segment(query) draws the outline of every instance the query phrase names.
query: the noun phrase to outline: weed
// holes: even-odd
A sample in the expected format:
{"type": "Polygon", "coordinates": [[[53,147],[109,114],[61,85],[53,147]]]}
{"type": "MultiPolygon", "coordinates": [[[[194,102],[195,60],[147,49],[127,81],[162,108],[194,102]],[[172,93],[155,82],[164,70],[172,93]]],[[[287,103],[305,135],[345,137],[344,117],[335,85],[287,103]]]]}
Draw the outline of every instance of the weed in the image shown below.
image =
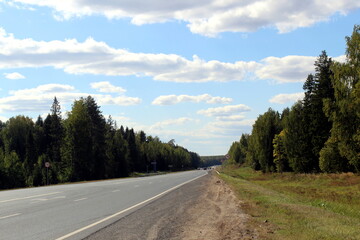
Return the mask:
{"type": "Polygon", "coordinates": [[[260,225],[265,221],[269,221],[275,230],[274,233],[265,238],[270,239],[360,239],[360,176],[348,173],[338,174],[307,174],[281,173],[266,174],[247,168],[223,167],[221,170],[221,177],[233,187],[238,196],[243,202],[244,210],[251,215],[256,217],[256,222],[260,225]]]}

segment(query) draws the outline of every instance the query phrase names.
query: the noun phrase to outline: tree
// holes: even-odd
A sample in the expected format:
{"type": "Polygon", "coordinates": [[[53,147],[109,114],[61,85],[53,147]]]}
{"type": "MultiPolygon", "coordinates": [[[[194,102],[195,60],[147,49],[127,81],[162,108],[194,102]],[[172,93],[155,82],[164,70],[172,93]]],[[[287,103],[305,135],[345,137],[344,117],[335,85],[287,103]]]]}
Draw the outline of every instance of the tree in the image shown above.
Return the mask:
{"type": "Polygon", "coordinates": [[[58,98],[54,97],[54,101],[51,108],[51,120],[49,132],[49,137],[50,141],[49,145],[48,154],[50,158],[54,165],[60,162],[61,160],[60,147],[61,149],[61,142],[63,138],[63,130],[61,114],[61,109],[60,104],[57,99],[58,98]]]}
{"type": "Polygon", "coordinates": [[[32,186],[32,180],[31,178],[34,164],[36,163],[36,149],[34,146],[34,125],[33,120],[29,118],[24,116],[18,116],[9,119],[5,127],[2,131],[5,151],[5,159],[10,159],[11,164],[8,166],[18,166],[18,164],[13,162],[17,160],[22,167],[22,176],[24,177],[24,181],[28,186],[32,186]]]}
{"type": "Polygon", "coordinates": [[[65,122],[65,136],[64,143],[62,147],[62,158],[64,158],[61,176],[61,181],[70,181],[91,180],[94,175],[95,165],[92,159],[92,147],[91,143],[92,139],[91,132],[91,121],[84,99],[81,99],[74,102],[71,112],[68,114],[68,118],[65,122]]]}
{"type": "Polygon", "coordinates": [[[103,179],[105,176],[106,149],[105,137],[106,133],[106,123],[105,119],[100,110],[100,108],[93,97],[89,96],[83,100],[86,107],[90,122],[90,134],[91,144],[90,142],[91,150],[90,157],[89,161],[94,165],[95,171],[92,173],[95,175],[90,178],[97,179],[103,179]]]}
{"type": "Polygon", "coordinates": [[[309,140],[308,131],[308,121],[305,116],[304,105],[299,101],[292,107],[290,112],[288,116],[285,120],[285,127],[284,144],[290,167],[296,172],[312,172],[317,171],[318,167],[318,159],[314,158],[311,149],[311,145],[309,140]]]}
{"type": "MultiPolygon", "coordinates": [[[[347,62],[343,63],[335,62],[331,68],[334,74],[332,83],[334,87],[335,100],[329,98],[325,100],[325,109],[327,114],[332,122],[331,136],[327,142],[327,145],[322,153],[321,158],[323,162],[323,166],[333,165],[330,169],[334,170],[333,159],[327,160],[326,155],[327,157],[330,148],[333,152],[337,152],[337,147],[341,157],[346,159],[351,166],[358,172],[360,172],[360,88],[360,53],[360,25],[355,25],[353,32],[351,37],[346,37],[347,48],[346,53],[347,62]]],[[[346,164],[335,164],[340,167],[346,164]]],[[[342,161],[341,158],[337,161],[342,161]]]]}
{"type": "Polygon", "coordinates": [[[228,153],[230,156],[229,160],[226,162],[231,163],[236,163],[241,164],[245,163],[246,159],[246,154],[248,150],[248,142],[249,134],[242,134],[240,140],[240,141],[233,142],[228,152],[228,153]]]}
{"type": "Polygon", "coordinates": [[[124,139],[122,134],[120,130],[116,130],[114,126],[115,124],[110,117],[106,125],[107,132],[106,135],[106,154],[107,158],[106,165],[106,177],[109,178],[120,177],[124,177],[128,176],[129,172],[128,165],[128,154],[127,143],[124,139]]]}
{"type": "Polygon", "coordinates": [[[38,135],[36,140],[42,142],[42,147],[39,149],[38,156],[45,154],[47,159],[51,164],[52,183],[58,183],[57,176],[61,166],[61,148],[62,142],[64,135],[64,129],[62,124],[61,109],[60,104],[56,97],[55,97],[49,113],[43,122],[38,118],[36,125],[36,129],[38,134],[43,134],[42,136],[38,135]]]}
{"type": "Polygon", "coordinates": [[[287,158],[286,150],[284,144],[285,131],[283,129],[279,134],[275,135],[275,136],[273,140],[274,150],[273,149],[274,164],[275,162],[277,172],[281,172],[288,171],[289,169],[288,156],[287,158]]]}
{"type": "Polygon", "coordinates": [[[344,157],[341,156],[338,146],[338,142],[335,137],[330,137],[325,144],[325,145],[320,152],[320,156],[319,163],[320,169],[324,172],[333,172],[333,173],[346,171],[350,169],[350,168],[347,161],[344,157]]]}
{"type": "Polygon", "coordinates": [[[267,112],[259,116],[256,121],[253,127],[250,140],[248,145],[251,155],[247,156],[247,159],[252,158],[251,160],[254,161],[255,167],[257,161],[260,166],[260,169],[265,172],[275,171],[275,165],[273,159],[273,140],[276,134],[277,134],[281,131],[280,117],[278,112],[276,112],[270,108],[267,112]]]}
{"type": "Polygon", "coordinates": [[[315,63],[315,70],[314,83],[315,83],[310,102],[307,106],[308,107],[307,111],[309,114],[308,118],[309,122],[309,134],[312,146],[312,150],[314,157],[318,159],[320,151],[324,146],[325,143],[330,136],[330,132],[332,124],[327,117],[324,112],[324,99],[334,99],[334,88],[331,80],[333,73],[331,69],[332,63],[332,59],[328,57],[324,50],[318,58],[315,63]]]}

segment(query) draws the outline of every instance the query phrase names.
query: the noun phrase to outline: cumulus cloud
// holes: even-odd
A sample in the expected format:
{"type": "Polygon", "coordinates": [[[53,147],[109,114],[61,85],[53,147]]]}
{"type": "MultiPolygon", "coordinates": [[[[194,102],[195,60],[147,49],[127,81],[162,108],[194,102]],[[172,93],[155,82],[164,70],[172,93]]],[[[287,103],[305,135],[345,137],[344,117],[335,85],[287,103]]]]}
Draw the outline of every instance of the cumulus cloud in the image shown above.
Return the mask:
{"type": "Polygon", "coordinates": [[[314,63],[317,57],[307,56],[286,56],[281,58],[277,57],[268,57],[262,60],[263,66],[255,72],[256,76],[261,79],[269,79],[274,80],[279,83],[300,82],[305,81],[308,74],[314,72],[314,63]]]}
{"type": "Polygon", "coordinates": [[[137,105],[141,103],[141,99],[136,97],[127,97],[125,96],[113,97],[109,95],[93,95],[96,99],[100,106],[101,105],[119,105],[124,106],[137,105]]]}
{"type": "Polygon", "coordinates": [[[345,63],[347,60],[346,55],[342,55],[337,57],[332,58],[333,60],[338,62],[345,63]]]}
{"type": "Polygon", "coordinates": [[[14,73],[4,73],[5,78],[13,80],[22,79],[26,79],[24,78],[26,77],[21,74],[17,72],[12,72],[14,73]]]}
{"type": "Polygon", "coordinates": [[[236,105],[230,105],[222,107],[212,108],[210,108],[203,110],[198,111],[197,113],[203,115],[210,117],[222,117],[231,116],[239,113],[246,112],[251,110],[250,107],[247,106],[243,104],[240,104],[236,105]]]}
{"type": "Polygon", "coordinates": [[[232,100],[231,98],[219,97],[214,97],[208,94],[203,94],[201,95],[194,96],[188,95],[166,95],[157,97],[152,103],[154,105],[172,105],[185,102],[193,102],[197,103],[204,102],[210,104],[227,104],[233,101],[232,100]]]}
{"type": "Polygon", "coordinates": [[[107,81],[102,81],[104,82],[95,82],[90,84],[90,86],[94,89],[98,90],[99,92],[106,93],[115,93],[122,94],[126,92],[126,90],[121,87],[115,86],[111,84],[111,83],[107,81]]]}
{"type": "Polygon", "coordinates": [[[304,98],[304,92],[299,92],[301,93],[284,94],[279,94],[273,97],[268,101],[272,103],[282,104],[291,103],[295,102],[304,98]]]}
{"type": "Polygon", "coordinates": [[[63,104],[72,103],[74,100],[91,95],[94,97],[99,105],[122,105],[124,106],[140,104],[141,100],[140,98],[120,96],[121,97],[112,97],[111,95],[97,94],[93,94],[77,92],[73,86],[60,84],[47,84],[45,85],[41,85],[37,87],[28,89],[14,90],[9,92],[10,96],[0,98],[0,112],[38,112],[49,111],[50,107],[55,96],[56,96],[60,103],[63,104]]]}
{"type": "MultiPolygon", "coordinates": [[[[99,42],[89,38],[83,42],[79,42],[74,39],[68,39],[64,41],[36,41],[32,39],[17,39],[12,34],[8,34],[5,30],[0,28],[0,69],[32,67],[43,67],[50,66],[72,74],[89,74],[113,76],[127,76],[131,75],[140,76],[151,76],[154,80],[181,82],[203,82],[214,81],[223,82],[235,80],[243,80],[247,75],[255,70],[259,64],[255,62],[246,62],[240,61],[233,63],[222,62],[214,60],[210,61],[205,61],[196,56],[189,60],[181,56],[174,54],[133,53],[123,49],[118,49],[112,48],[103,42],[99,42]]],[[[104,83],[102,83],[103,90],[109,86],[104,87],[104,83]]]]}
{"type": "MultiPolygon", "coordinates": [[[[268,57],[258,62],[253,61],[221,62],[216,60],[206,61],[195,56],[190,60],[178,55],[174,54],[133,53],[123,49],[115,49],[102,42],[89,38],[83,42],[78,42],[75,38],[62,41],[36,41],[32,39],[17,39],[11,34],[6,33],[4,29],[0,28],[0,69],[29,68],[45,67],[49,66],[58,69],[62,69],[69,74],[87,74],[113,76],[150,76],[155,80],[177,82],[217,82],[240,81],[257,78],[275,81],[279,83],[301,82],[305,80],[308,74],[314,71],[315,56],[298,56],[268,57]]],[[[112,92],[122,93],[123,89],[119,87],[113,87],[108,81],[107,82],[93,83],[92,87],[102,92],[112,92]]],[[[175,100],[181,96],[165,96],[164,98],[175,100]]],[[[215,97],[211,100],[223,102],[228,100],[215,97]]],[[[333,58],[343,60],[344,56],[333,58]]]]}
{"type": "Polygon", "coordinates": [[[185,0],[152,0],[145,1],[139,0],[125,1],[109,0],[105,1],[83,0],[64,1],[50,0],[12,0],[11,2],[20,3],[24,6],[36,7],[36,6],[53,8],[55,18],[59,20],[66,20],[75,17],[79,17],[95,15],[102,15],[110,19],[130,18],[132,23],[137,25],[166,22],[166,21],[179,20],[187,23],[191,32],[213,37],[222,32],[251,32],[266,27],[274,27],[281,33],[288,32],[298,28],[311,26],[316,23],[329,20],[331,16],[338,13],[345,14],[360,7],[360,2],[356,0],[306,0],[302,1],[288,0],[247,0],[243,1],[233,0],[199,0],[195,1],[185,0]]]}

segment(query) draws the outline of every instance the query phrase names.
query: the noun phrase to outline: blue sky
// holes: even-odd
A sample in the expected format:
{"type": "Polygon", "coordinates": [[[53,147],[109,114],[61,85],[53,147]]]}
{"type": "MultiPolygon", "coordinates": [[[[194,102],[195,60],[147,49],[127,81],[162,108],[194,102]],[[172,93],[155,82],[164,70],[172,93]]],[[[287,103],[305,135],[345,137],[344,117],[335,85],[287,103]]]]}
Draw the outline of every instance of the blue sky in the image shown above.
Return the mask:
{"type": "Polygon", "coordinates": [[[339,61],[344,61],[345,45],[345,36],[350,35],[355,24],[360,24],[360,2],[356,0],[308,0],[304,1],[288,0],[200,0],[196,1],[182,0],[154,0],[150,1],[128,0],[74,0],[70,1],[46,0],[0,0],[0,120],[4,121],[16,115],[25,115],[36,119],[38,115],[46,116],[55,95],[60,102],[64,118],[74,100],[91,95],[96,99],[106,117],[110,115],[118,124],[141,130],[164,141],[175,139],[176,143],[202,155],[225,154],[233,141],[237,141],[242,133],[251,133],[251,127],[258,115],[263,113],[270,107],[279,111],[302,98],[302,85],[308,74],[314,71],[313,63],[322,50],[326,50],[328,55],[339,61]]]}

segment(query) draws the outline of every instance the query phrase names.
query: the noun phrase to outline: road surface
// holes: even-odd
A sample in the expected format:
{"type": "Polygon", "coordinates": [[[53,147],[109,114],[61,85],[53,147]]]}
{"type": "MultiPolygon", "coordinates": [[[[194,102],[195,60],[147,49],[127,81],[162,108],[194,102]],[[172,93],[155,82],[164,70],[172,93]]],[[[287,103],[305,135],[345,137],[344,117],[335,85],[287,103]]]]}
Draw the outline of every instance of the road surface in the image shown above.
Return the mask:
{"type": "Polygon", "coordinates": [[[25,239],[29,240],[54,239],[58,240],[65,239],[81,239],[115,222],[134,211],[183,185],[207,174],[206,171],[200,170],[141,178],[132,178],[75,184],[62,185],[6,191],[0,191],[0,239],[25,239]]]}

